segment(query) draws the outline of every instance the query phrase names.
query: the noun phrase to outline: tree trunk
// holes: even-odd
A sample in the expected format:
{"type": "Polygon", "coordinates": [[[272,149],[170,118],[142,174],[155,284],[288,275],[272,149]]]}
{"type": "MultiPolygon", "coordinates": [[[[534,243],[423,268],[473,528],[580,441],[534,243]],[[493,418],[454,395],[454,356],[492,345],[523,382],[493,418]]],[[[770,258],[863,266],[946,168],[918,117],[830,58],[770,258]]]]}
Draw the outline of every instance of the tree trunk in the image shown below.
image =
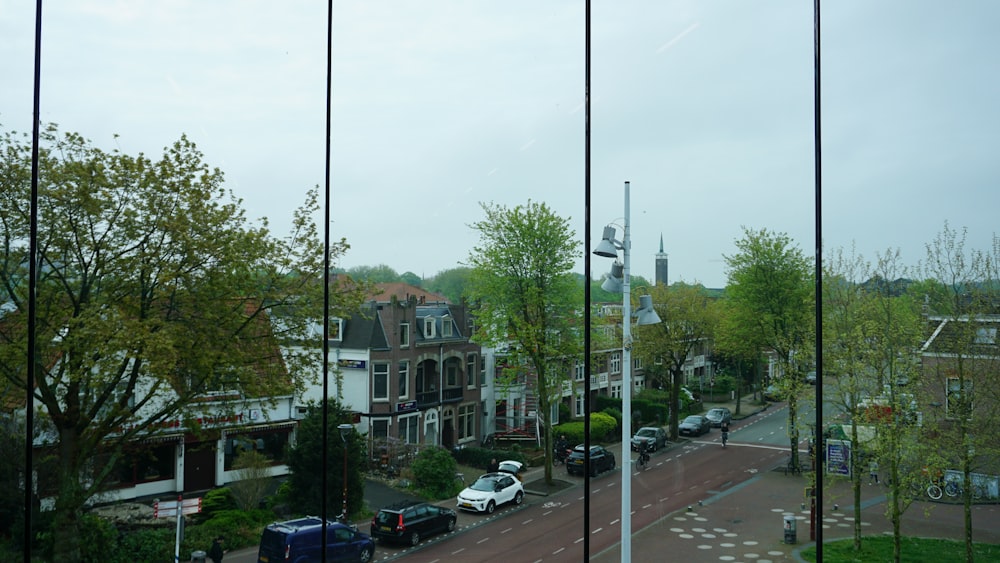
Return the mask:
{"type": "Polygon", "coordinates": [[[53,561],[75,563],[81,560],[80,545],[80,528],[81,508],[85,500],[85,493],[80,482],[80,453],[77,447],[77,436],[72,428],[64,428],[59,431],[60,439],[58,449],[59,453],[58,488],[59,492],[56,501],[52,528],[53,540],[53,561]]]}

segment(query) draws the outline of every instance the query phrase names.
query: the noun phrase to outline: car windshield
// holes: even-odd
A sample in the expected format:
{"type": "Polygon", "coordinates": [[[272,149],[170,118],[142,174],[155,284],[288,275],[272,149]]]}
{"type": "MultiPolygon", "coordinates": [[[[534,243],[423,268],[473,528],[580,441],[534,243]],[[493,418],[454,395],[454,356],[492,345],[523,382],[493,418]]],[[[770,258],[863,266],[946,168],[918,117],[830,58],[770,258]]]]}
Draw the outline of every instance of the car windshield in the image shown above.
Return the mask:
{"type": "Polygon", "coordinates": [[[688,416],[684,421],[685,423],[698,424],[701,422],[700,417],[696,416],[688,416]]]}
{"type": "Polygon", "coordinates": [[[714,409],[710,411],[709,412],[707,416],[710,417],[719,417],[723,416],[724,411],[720,409],[714,409]]]}
{"type": "Polygon", "coordinates": [[[492,492],[495,488],[496,480],[492,478],[480,478],[470,486],[470,489],[477,491],[488,492],[492,492]]]}
{"type": "Polygon", "coordinates": [[[655,437],[656,433],[654,429],[649,428],[645,428],[640,430],[637,434],[638,436],[643,437],[655,437]]]}

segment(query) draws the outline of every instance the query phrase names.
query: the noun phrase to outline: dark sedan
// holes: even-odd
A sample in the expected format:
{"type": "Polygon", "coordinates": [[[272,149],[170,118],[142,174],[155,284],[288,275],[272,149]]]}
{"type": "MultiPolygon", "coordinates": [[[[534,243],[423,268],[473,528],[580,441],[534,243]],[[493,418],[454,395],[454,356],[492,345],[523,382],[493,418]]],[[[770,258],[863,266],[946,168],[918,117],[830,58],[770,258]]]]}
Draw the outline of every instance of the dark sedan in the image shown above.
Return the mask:
{"type": "Polygon", "coordinates": [[[692,415],[685,418],[679,425],[679,435],[699,436],[710,431],[711,427],[711,422],[705,416],[699,415],[692,415]]]}
{"type": "MultiPolygon", "coordinates": [[[[614,453],[597,444],[590,447],[590,467],[592,476],[596,476],[599,472],[611,470],[615,468],[616,464],[614,453]]],[[[583,475],[585,471],[585,446],[581,444],[575,447],[567,459],[566,462],[567,473],[583,475]]]]}

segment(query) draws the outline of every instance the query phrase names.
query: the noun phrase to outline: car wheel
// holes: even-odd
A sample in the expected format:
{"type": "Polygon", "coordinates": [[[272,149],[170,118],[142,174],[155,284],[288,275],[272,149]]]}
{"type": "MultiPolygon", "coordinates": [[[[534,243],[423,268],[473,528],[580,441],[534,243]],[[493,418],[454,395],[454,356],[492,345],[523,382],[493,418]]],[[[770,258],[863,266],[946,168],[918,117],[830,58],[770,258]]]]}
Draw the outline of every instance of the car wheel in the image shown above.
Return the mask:
{"type": "Polygon", "coordinates": [[[370,547],[366,546],[362,548],[362,549],[359,555],[359,561],[362,563],[368,563],[372,559],[373,551],[370,547]]]}
{"type": "Polygon", "coordinates": [[[518,491],[515,495],[514,500],[514,504],[517,505],[521,505],[523,501],[523,493],[522,491],[518,491]]]}
{"type": "Polygon", "coordinates": [[[486,513],[488,514],[492,514],[495,510],[496,506],[494,501],[490,500],[486,507],[486,513]]]}
{"type": "Polygon", "coordinates": [[[419,544],[421,538],[419,532],[414,531],[410,534],[409,539],[409,541],[411,546],[415,546],[419,544]]]}
{"type": "Polygon", "coordinates": [[[457,519],[455,518],[450,518],[448,521],[447,527],[447,531],[449,532],[453,532],[454,531],[456,527],[456,523],[457,519]]]}

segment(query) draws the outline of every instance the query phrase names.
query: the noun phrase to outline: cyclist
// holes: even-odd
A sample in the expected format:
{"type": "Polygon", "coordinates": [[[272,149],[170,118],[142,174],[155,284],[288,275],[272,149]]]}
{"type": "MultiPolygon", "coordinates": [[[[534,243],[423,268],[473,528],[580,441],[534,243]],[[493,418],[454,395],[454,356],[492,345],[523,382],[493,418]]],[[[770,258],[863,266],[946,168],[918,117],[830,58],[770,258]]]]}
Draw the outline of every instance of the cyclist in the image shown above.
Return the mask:
{"type": "Polygon", "coordinates": [[[639,457],[638,462],[640,467],[645,466],[648,462],[650,458],[648,451],[648,446],[647,441],[643,440],[638,444],[639,457]]]}
{"type": "Polygon", "coordinates": [[[723,421],[720,428],[722,437],[722,444],[725,448],[728,440],[729,430],[729,421],[723,421]]]}

